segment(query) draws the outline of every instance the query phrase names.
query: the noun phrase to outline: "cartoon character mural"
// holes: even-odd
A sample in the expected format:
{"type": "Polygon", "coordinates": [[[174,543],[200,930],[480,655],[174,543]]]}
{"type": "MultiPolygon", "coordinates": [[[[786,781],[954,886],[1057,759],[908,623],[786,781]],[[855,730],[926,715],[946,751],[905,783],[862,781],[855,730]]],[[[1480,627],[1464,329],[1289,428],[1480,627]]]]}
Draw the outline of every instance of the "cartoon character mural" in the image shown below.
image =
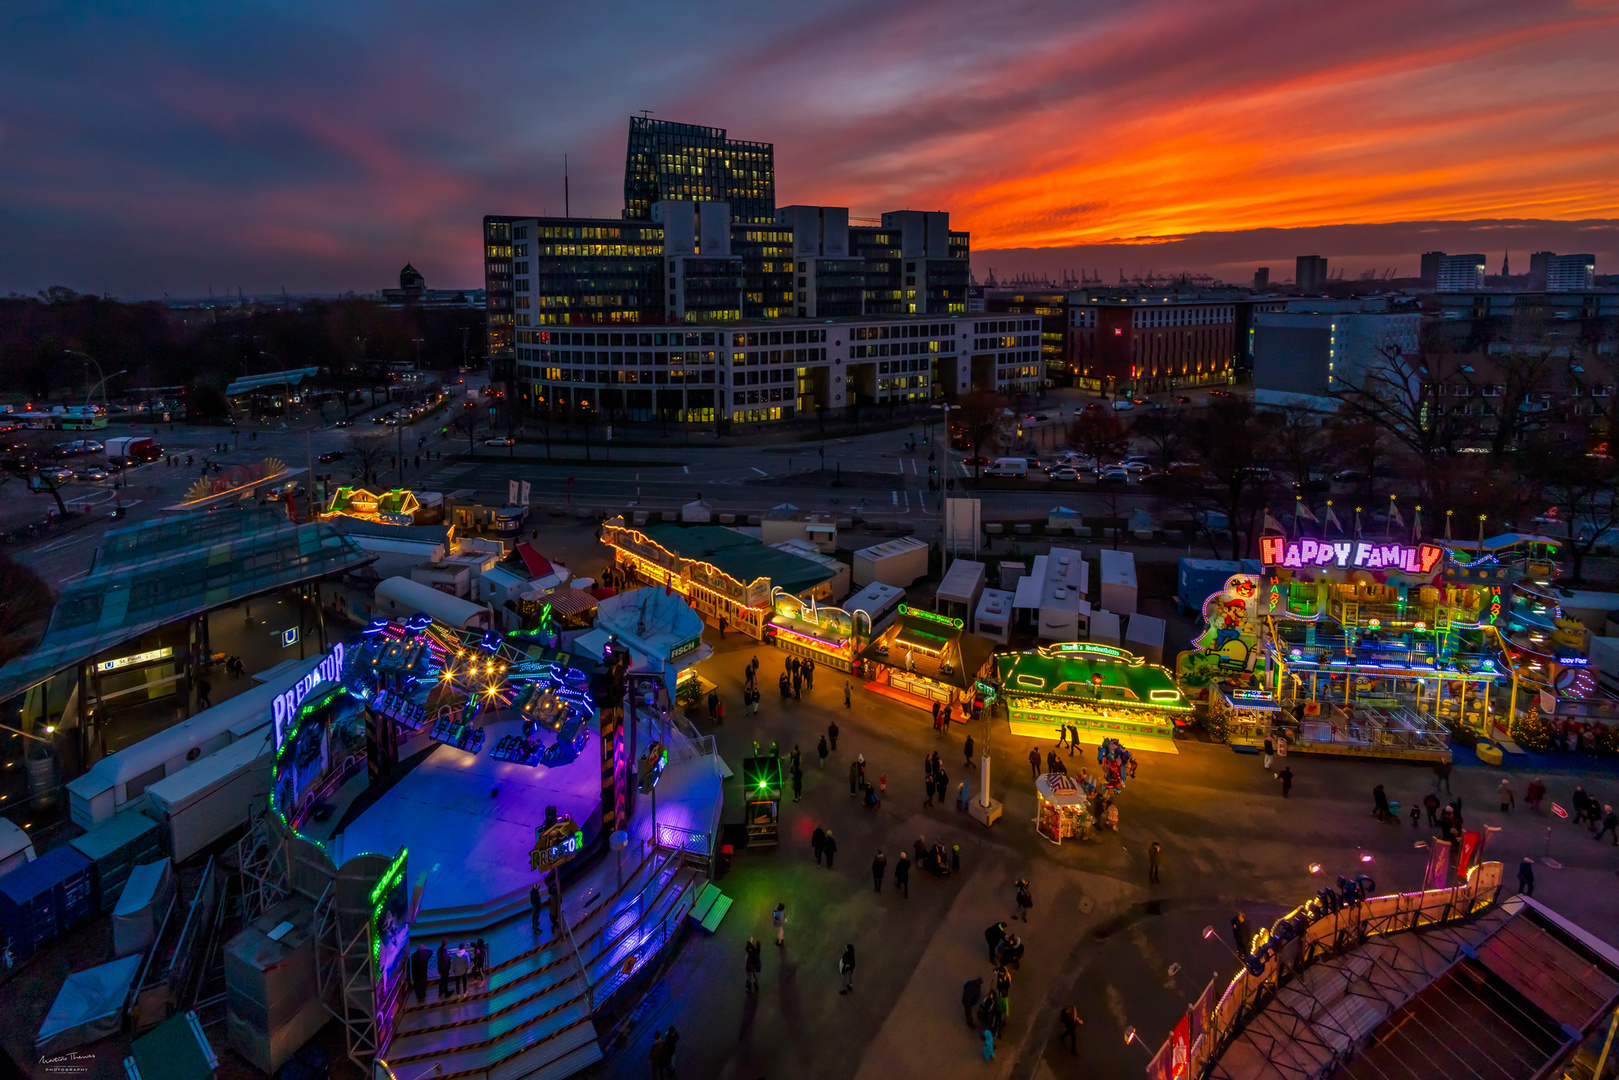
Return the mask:
{"type": "Polygon", "coordinates": [[[1261,584],[1259,575],[1244,573],[1230,576],[1221,589],[1205,601],[1202,610],[1204,626],[1193,642],[1194,650],[1179,654],[1176,665],[1178,682],[1189,688],[1205,688],[1216,678],[1242,683],[1252,673],[1258,654],[1261,584]]]}

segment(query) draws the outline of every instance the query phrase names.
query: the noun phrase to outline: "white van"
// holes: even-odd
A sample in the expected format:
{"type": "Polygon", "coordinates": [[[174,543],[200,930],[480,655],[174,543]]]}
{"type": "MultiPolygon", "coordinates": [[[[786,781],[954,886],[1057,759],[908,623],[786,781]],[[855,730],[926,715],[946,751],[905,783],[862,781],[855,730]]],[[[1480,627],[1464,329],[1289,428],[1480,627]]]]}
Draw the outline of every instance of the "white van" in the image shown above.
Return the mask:
{"type": "Polygon", "coordinates": [[[1024,458],[1003,457],[995,459],[984,471],[985,476],[1000,477],[1026,477],[1028,473],[1028,461],[1024,458]]]}

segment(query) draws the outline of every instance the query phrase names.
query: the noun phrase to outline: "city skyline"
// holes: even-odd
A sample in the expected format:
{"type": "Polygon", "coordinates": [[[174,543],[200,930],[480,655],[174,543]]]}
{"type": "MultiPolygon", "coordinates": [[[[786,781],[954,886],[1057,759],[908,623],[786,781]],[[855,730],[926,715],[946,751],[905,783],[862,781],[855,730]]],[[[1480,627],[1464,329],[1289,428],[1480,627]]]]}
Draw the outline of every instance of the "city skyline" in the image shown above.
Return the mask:
{"type": "Polygon", "coordinates": [[[10,105],[0,123],[0,226],[12,239],[0,290],[30,293],[51,284],[133,298],[223,292],[365,292],[387,285],[407,259],[437,288],[477,287],[482,274],[466,226],[491,210],[561,214],[566,153],[574,215],[619,216],[626,118],[646,108],[658,118],[727,128],[732,138],[775,143],[778,204],[848,205],[856,218],[898,208],[943,209],[974,236],[974,271],[1211,272],[1235,281],[1265,262],[1279,281],[1293,253],[1320,252],[1351,277],[1375,267],[1414,277],[1417,254],[1432,247],[1514,253],[1540,249],[1594,251],[1600,273],[1611,273],[1615,249],[1616,81],[1603,62],[1619,39],[1619,10],[1578,2],[1531,10],[1504,4],[1322,12],[1305,26],[1270,3],[1208,9],[1186,4],[1001,7],[995,19],[949,0],[868,12],[826,4],[784,14],[713,4],[701,19],[628,4],[614,28],[574,11],[534,12],[497,5],[436,9],[286,7],[255,13],[170,8],[120,19],[88,6],[13,13],[0,78],[10,105]]]}

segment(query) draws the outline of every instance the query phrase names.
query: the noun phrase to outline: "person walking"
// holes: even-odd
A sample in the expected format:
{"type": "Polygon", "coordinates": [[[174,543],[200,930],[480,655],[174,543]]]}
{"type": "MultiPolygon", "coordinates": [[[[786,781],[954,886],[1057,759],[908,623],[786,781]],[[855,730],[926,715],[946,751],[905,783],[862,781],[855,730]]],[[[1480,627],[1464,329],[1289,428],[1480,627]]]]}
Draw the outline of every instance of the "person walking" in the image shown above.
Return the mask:
{"type": "Polygon", "coordinates": [[[837,748],[837,742],[839,734],[839,729],[835,721],[829,724],[827,732],[827,738],[829,739],[831,751],[835,752],[837,748]]]}
{"type": "Polygon", "coordinates": [[[1263,766],[1266,770],[1270,770],[1272,766],[1275,753],[1275,742],[1273,737],[1267,734],[1263,746],[1263,766]]]}
{"type": "Polygon", "coordinates": [[[1500,803],[1500,809],[1502,813],[1508,813],[1515,805],[1515,796],[1508,778],[1503,777],[1498,787],[1498,799],[1500,803]]]}
{"type": "Polygon", "coordinates": [[[884,852],[879,849],[872,863],[872,876],[874,884],[874,891],[880,893],[886,872],[887,860],[884,852]]]}
{"type": "Polygon", "coordinates": [[[656,1031],[648,1053],[648,1060],[650,1065],[653,1080],[661,1080],[665,1075],[665,1060],[663,1035],[661,1031],[656,1031]]]}
{"type": "Polygon", "coordinates": [[[976,1006],[983,994],[983,977],[977,977],[966,982],[963,987],[961,1001],[963,1008],[966,1025],[971,1029],[977,1028],[974,1012],[976,1006]]]}
{"type": "Polygon", "coordinates": [[[438,996],[441,1001],[447,998],[449,985],[450,967],[449,951],[447,940],[442,940],[435,957],[438,977],[438,996]]]}
{"type": "Polygon", "coordinates": [[[539,925],[542,907],[542,897],[537,885],[532,885],[529,895],[531,910],[531,929],[537,934],[539,930],[539,925]]]}
{"type": "Polygon", "coordinates": [[[671,1024],[664,1034],[663,1061],[664,1075],[672,1079],[675,1074],[675,1057],[680,1036],[676,1028],[671,1024]]]}
{"type": "Polygon", "coordinates": [[[859,770],[856,762],[851,762],[848,770],[849,792],[850,797],[856,797],[859,778],[859,770]]]}
{"type": "Polygon", "coordinates": [[[949,779],[942,766],[936,767],[934,779],[938,802],[941,807],[945,806],[948,793],[948,786],[949,779]]]}
{"type": "Polygon", "coordinates": [[[925,788],[926,796],[924,804],[925,808],[931,808],[933,804],[936,786],[934,777],[931,767],[931,760],[928,763],[928,770],[925,777],[925,788]]]}
{"type": "Polygon", "coordinates": [[[750,936],[745,946],[745,993],[756,993],[758,989],[758,975],[762,968],[762,947],[755,937],[750,936]]]}
{"type": "Polygon", "coordinates": [[[1155,840],[1148,849],[1149,857],[1149,883],[1160,883],[1160,866],[1161,844],[1155,840]]]}
{"type": "Polygon", "coordinates": [[[1611,835],[1613,844],[1619,847],[1619,814],[1616,814],[1611,804],[1604,804],[1603,809],[1603,816],[1600,823],[1601,827],[1594,835],[1594,839],[1600,841],[1603,835],[1611,835]]]}
{"type": "Polygon", "coordinates": [[[1434,784],[1436,791],[1441,787],[1448,793],[1452,793],[1450,780],[1452,765],[1449,761],[1435,763],[1434,770],[1435,777],[1434,784]]]}
{"type": "Polygon", "coordinates": [[[1546,794],[1546,786],[1540,777],[1536,777],[1526,786],[1526,803],[1533,812],[1539,813],[1541,804],[1546,794]]]}
{"type": "Polygon", "coordinates": [[[842,978],[842,987],[839,994],[850,994],[853,990],[853,979],[856,963],[854,946],[846,943],[846,947],[839,961],[839,971],[842,978]]]}
{"type": "Polygon", "coordinates": [[[834,864],[834,859],[837,848],[837,844],[830,829],[825,832],[823,849],[826,857],[826,865],[828,869],[832,869],[834,864]]]}
{"type": "Polygon", "coordinates": [[[1068,756],[1072,757],[1077,746],[1078,736],[1079,735],[1077,725],[1067,725],[1069,736],[1069,752],[1068,756]]]}
{"type": "Polygon", "coordinates": [[[1439,798],[1434,792],[1430,791],[1424,797],[1422,805],[1427,815],[1428,824],[1432,827],[1438,827],[1438,813],[1441,804],[1439,798]]]}
{"type": "Polygon", "coordinates": [[[1517,874],[1518,888],[1517,893],[1532,897],[1535,885],[1533,862],[1532,858],[1525,856],[1520,863],[1517,874]]]}
{"type": "Polygon", "coordinates": [[[902,848],[894,872],[895,887],[900,890],[904,899],[908,899],[908,885],[911,864],[907,854],[902,848]]]}
{"type": "Polygon", "coordinates": [[[480,937],[474,941],[472,955],[472,980],[475,984],[483,985],[487,968],[488,950],[487,942],[480,937]]]}
{"type": "Polygon", "coordinates": [[[817,865],[821,864],[824,850],[826,834],[823,828],[818,825],[812,833],[811,843],[817,865]]]}
{"type": "Polygon", "coordinates": [[[852,709],[851,698],[851,684],[847,679],[844,685],[843,692],[845,707],[847,709],[852,709]]]}
{"type": "Polygon", "coordinates": [[[719,697],[717,690],[711,690],[707,696],[706,701],[708,716],[711,723],[715,720],[719,697]]]}
{"type": "Polygon", "coordinates": [[[1383,784],[1376,784],[1373,789],[1374,805],[1373,816],[1380,821],[1386,821],[1390,815],[1389,803],[1383,784]]]}
{"type": "Polygon", "coordinates": [[[793,792],[793,802],[801,801],[802,785],[803,773],[795,761],[791,771],[792,788],[793,792]]]}
{"type": "Polygon", "coordinates": [[[1028,923],[1028,911],[1033,905],[1032,897],[1028,880],[1021,878],[1015,882],[1016,895],[1015,900],[1018,911],[1017,917],[1028,923]]]}
{"type": "Polygon", "coordinates": [[[1286,799],[1290,797],[1290,792],[1293,782],[1293,774],[1290,766],[1284,766],[1280,773],[1278,774],[1278,778],[1281,784],[1283,797],[1286,799]]]}
{"type": "Polygon", "coordinates": [[[1077,1056],[1077,1029],[1083,1022],[1079,1016],[1077,1008],[1074,1004],[1070,1003],[1063,1010],[1060,1017],[1063,1029],[1062,1041],[1069,1045],[1073,1054],[1077,1056]]]}
{"type": "Polygon", "coordinates": [[[973,759],[974,741],[972,736],[968,735],[963,746],[964,766],[970,768],[973,759]]]}
{"type": "Polygon", "coordinates": [[[857,777],[860,785],[863,787],[866,782],[866,763],[863,754],[857,756],[856,766],[857,764],[857,777]]]}
{"type": "Polygon", "coordinates": [[[715,714],[715,723],[719,726],[723,725],[725,714],[725,708],[723,699],[716,701],[715,714]]]}
{"type": "Polygon", "coordinates": [[[1040,754],[1037,747],[1030,749],[1028,757],[1031,767],[1031,779],[1037,779],[1040,773],[1042,763],[1040,754]]]}
{"type": "Polygon", "coordinates": [[[787,918],[784,903],[779,902],[772,915],[772,919],[776,935],[776,943],[779,947],[784,945],[784,935],[787,918]]]}

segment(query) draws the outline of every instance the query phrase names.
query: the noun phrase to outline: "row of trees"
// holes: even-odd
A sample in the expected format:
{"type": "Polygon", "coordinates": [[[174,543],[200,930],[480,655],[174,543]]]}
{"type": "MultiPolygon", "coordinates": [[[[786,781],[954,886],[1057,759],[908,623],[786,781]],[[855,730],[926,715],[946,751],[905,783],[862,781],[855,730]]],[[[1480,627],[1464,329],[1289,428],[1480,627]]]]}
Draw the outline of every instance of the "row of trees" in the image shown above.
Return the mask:
{"type": "MultiPolygon", "coordinates": [[[[1583,580],[1585,560],[1598,547],[1619,543],[1619,470],[1610,456],[1590,452],[1564,428],[1520,425],[1511,438],[1462,452],[1459,438],[1435,439],[1430,429],[1439,426],[1439,417],[1416,404],[1377,397],[1374,392],[1388,393],[1409,360],[1395,358],[1371,379],[1370,390],[1345,387],[1331,416],[1302,408],[1261,408],[1242,398],[1218,399],[1207,407],[1152,409],[1126,420],[1109,408],[1082,410],[1067,430],[1073,448],[1102,462],[1121,459],[1132,446],[1149,454],[1156,471],[1149,490],[1197,524],[1217,556],[1252,557],[1267,512],[1292,529],[1295,508],[1303,502],[1298,528],[1319,535],[1325,521],[1332,476],[1352,475],[1336,485],[1334,514],[1346,529],[1352,529],[1357,506],[1366,535],[1409,535],[1416,508],[1421,505],[1425,535],[1441,535],[1448,510],[1456,523],[1456,540],[1472,537],[1482,514],[1489,534],[1507,530],[1550,532],[1564,541],[1574,581],[1583,580]],[[1401,525],[1388,519],[1389,496],[1394,495],[1401,525]]],[[[1008,416],[1009,403],[991,394],[964,395],[952,424],[954,437],[978,454],[1008,416]]]]}
{"type": "Polygon", "coordinates": [[[248,306],[174,310],[161,303],[132,303],[82,295],[57,287],[33,297],[0,297],[0,393],[21,394],[36,402],[80,400],[101,373],[128,372],[108,383],[107,396],[116,401],[127,387],[178,387],[221,390],[239,376],[318,366],[332,373],[335,383],[360,390],[395,363],[416,363],[437,370],[484,362],[484,313],[466,309],[387,308],[367,299],[312,300],[285,307],[248,306]],[[100,374],[86,359],[100,362],[100,374]]]}

